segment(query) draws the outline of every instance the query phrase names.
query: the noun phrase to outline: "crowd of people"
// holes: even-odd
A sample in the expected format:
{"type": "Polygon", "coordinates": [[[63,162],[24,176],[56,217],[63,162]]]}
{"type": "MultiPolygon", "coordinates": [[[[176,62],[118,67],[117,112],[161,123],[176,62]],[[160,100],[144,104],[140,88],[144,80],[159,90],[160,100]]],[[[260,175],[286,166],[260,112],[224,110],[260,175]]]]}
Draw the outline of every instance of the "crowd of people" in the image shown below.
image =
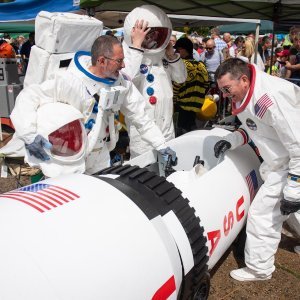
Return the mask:
{"type": "MultiPolygon", "coordinates": [[[[110,35],[98,37],[92,46],[91,54],[76,54],[67,71],[38,85],[32,85],[23,90],[18,97],[11,117],[18,136],[24,143],[27,151],[27,159],[34,162],[41,161],[47,176],[56,176],[69,171],[93,174],[110,165],[109,151],[116,146],[110,142],[116,135],[114,116],[120,110],[124,115],[130,141],[130,153],[133,158],[151,149],[157,149],[164,155],[176,156],[173,150],[165,146],[165,142],[175,137],[173,122],[173,106],[178,114],[176,122],[177,136],[197,128],[196,120],[203,107],[207,95],[217,89],[222,97],[231,101],[232,107],[231,113],[239,118],[243,126],[215,145],[215,157],[223,155],[226,150],[235,148],[252,140],[257,146],[264,161],[260,169],[263,184],[253,201],[248,218],[245,260],[247,267],[230,273],[233,278],[240,281],[266,280],[271,278],[274,271],[274,256],[278,247],[282,225],[289,214],[296,213],[300,208],[300,165],[299,160],[300,138],[297,126],[300,106],[300,87],[286,79],[298,80],[300,71],[300,28],[293,27],[284,41],[272,49],[271,37],[263,37],[256,53],[253,35],[232,39],[230,32],[220,35],[218,28],[213,28],[209,37],[200,39],[185,37],[177,40],[172,34],[172,25],[166,14],[160,9],[150,4],[135,9],[127,15],[124,25],[124,39],[122,43],[110,35]],[[74,107],[82,113],[87,137],[87,154],[79,167],[65,168],[64,160],[69,153],[74,154],[74,143],[61,144],[62,136],[49,142],[39,129],[37,114],[40,106],[53,102],[64,102],[74,107]],[[270,62],[273,56],[274,63],[270,71],[270,62]],[[56,159],[59,154],[64,159],[56,159]],[[114,99],[113,104],[108,99],[114,99]]],[[[21,46],[27,51],[32,43],[30,38],[27,47],[21,46]]],[[[70,125],[67,130],[75,130],[70,125]]]]}
{"type": "Polygon", "coordinates": [[[31,48],[35,43],[35,34],[36,33],[32,32],[28,34],[28,39],[21,35],[15,38],[11,38],[10,34],[4,34],[0,40],[0,58],[17,58],[18,66],[18,73],[21,75],[25,75],[29,59],[31,48]]]}

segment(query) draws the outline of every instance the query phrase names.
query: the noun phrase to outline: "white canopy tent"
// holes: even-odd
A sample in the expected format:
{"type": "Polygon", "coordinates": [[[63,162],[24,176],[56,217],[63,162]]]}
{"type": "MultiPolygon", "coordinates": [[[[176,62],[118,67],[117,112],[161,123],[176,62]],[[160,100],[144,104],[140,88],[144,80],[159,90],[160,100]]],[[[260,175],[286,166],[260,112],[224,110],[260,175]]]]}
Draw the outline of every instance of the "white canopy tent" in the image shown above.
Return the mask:
{"type": "MultiPolygon", "coordinates": [[[[218,17],[201,16],[187,15],[167,14],[171,20],[173,27],[178,26],[182,27],[188,22],[190,26],[214,26],[226,24],[234,24],[247,23],[256,24],[255,38],[256,52],[257,53],[258,42],[259,36],[259,31],[261,23],[261,20],[255,19],[228,18],[218,17]]],[[[117,32],[116,36],[121,36],[123,28],[114,28],[117,32]]],[[[96,14],[97,18],[98,18],[105,24],[103,25],[109,26],[105,22],[105,20],[101,18],[101,14],[96,14]]],[[[111,16],[116,12],[105,12],[106,17],[108,17],[109,13],[113,13],[111,16]]],[[[122,12],[122,16],[123,16],[125,20],[127,13],[122,12]]],[[[177,34],[178,32],[173,31],[177,38],[181,34],[177,34]]],[[[256,60],[256,53],[255,55],[255,62],[256,60]]],[[[103,12],[102,16],[104,16],[103,12]]]]}

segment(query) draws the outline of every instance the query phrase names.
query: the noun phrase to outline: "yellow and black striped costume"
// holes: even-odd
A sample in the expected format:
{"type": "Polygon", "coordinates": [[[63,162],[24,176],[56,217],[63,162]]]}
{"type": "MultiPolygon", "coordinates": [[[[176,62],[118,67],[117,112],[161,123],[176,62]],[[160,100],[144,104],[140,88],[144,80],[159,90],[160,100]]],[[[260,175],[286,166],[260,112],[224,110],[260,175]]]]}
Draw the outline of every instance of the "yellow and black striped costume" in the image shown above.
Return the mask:
{"type": "Polygon", "coordinates": [[[179,106],[182,109],[188,111],[199,112],[203,104],[205,96],[208,90],[208,73],[204,63],[193,60],[189,60],[183,59],[186,65],[187,73],[187,79],[183,84],[173,83],[174,101],[177,107],[179,106]]]}

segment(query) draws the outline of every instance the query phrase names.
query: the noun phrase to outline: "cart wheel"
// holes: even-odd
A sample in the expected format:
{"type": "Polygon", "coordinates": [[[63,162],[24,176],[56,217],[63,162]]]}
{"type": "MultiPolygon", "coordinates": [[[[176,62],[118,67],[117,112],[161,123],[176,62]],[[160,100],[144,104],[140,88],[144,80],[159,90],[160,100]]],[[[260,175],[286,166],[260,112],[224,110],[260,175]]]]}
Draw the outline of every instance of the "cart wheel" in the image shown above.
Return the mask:
{"type": "Polygon", "coordinates": [[[14,129],[9,126],[5,125],[6,124],[1,124],[2,140],[0,138],[0,148],[7,144],[9,142],[13,135],[15,131],[14,130],[14,129]]]}
{"type": "Polygon", "coordinates": [[[194,295],[193,300],[205,300],[208,298],[210,287],[210,276],[208,272],[207,272],[202,278],[198,288],[194,295]]]}
{"type": "Polygon", "coordinates": [[[16,131],[11,127],[5,124],[1,124],[1,128],[3,133],[12,134],[16,131]]]}

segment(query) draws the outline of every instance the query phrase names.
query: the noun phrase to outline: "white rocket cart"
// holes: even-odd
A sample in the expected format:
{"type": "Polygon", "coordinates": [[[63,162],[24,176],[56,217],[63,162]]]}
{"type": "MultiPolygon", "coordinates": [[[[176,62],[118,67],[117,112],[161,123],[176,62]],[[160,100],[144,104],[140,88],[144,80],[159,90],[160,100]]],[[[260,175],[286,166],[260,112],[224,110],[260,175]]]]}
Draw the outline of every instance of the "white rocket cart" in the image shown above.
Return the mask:
{"type": "Polygon", "coordinates": [[[157,154],[152,152],[130,161],[126,165],[109,168],[94,176],[76,174],[48,179],[28,187],[0,195],[0,280],[1,284],[0,298],[7,299],[115,299],[206,299],[209,291],[209,273],[234,240],[245,223],[250,203],[261,183],[258,173],[259,161],[251,147],[247,145],[227,153],[223,161],[218,161],[213,154],[213,145],[229,131],[218,129],[191,132],[167,143],[178,155],[178,165],[173,167],[176,171],[166,177],[158,175],[157,154]],[[205,165],[193,163],[198,155],[205,165]]]}

